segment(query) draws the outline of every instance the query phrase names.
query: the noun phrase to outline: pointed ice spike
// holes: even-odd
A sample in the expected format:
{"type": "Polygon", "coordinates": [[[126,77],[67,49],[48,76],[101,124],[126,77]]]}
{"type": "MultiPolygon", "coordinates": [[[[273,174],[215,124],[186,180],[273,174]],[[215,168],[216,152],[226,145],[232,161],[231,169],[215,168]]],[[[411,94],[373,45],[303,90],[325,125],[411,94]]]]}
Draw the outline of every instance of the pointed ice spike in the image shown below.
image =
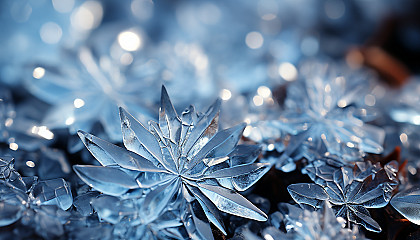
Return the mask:
{"type": "Polygon", "coordinates": [[[292,198],[300,205],[303,204],[311,206],[316,209],[321,207],[323,201],[328,199],[328,195],[322,187],[316,184],[304,183],[301,183],[297,184],[292,184],[287,187],[287,189],[292,198]]]}
{"type": "Polygon", "coordinates": [[[149,132],[146,128],[131,115],[122,108],[120,108],[120,115],[122,127],[123,136],[123,140],[124,144],[127,149],[136,153],[151,161],[156,164],[159,163],[163,164],[166,168],[170,166],[164,164],[163,159],[162,152],[158,142],[153,134],[149,132]]]}
{"type": "Polygon", "coordinates": [[[147,194],[142,205],[142,213],[144,213],[147,220],[151,221],[159,217],[164,210],[168,207],[170,201],[179,188],[179,184],[180,184],[178,179],[173,179],[175,180],[170,181],[159,186],[147,194]]]}
{"type": "Polygon", "coordinates": [[[208,175],[204,176],[204,178],[219,178],[234,177],[248,174],[258,169],[266,167],[271,165],[268,163],[253,163],[255,164],[241,165],[228,168],[224,168],[211,173],[208,175]]]}
{"type": "Polygon", "coordinates": [[[199,119],[192,130],[192,131],[188,137],[182,152],[183,156],[190,155],[194,155],[189,152],[196,152],[201,149],[202,145],[197,143],[201,140],[199,139],[207,138],[209,139],[214,136],[218,130],[218,119],[220,108],[221,102],[222,101],[218,100],[211,105],[205,115],[199,119]],[[199,146],[199,149],[194,150],[191,148],[199,146]]]}
{"type": "Polygon", "coordinates": [[[163,135],[167,138],[171,139],[172,142],[177,143],[179,142],[179,140],[181,132],[181,122],[171,102],[168,94],[166,89],[163,85],[162,87],[161,98],[161,106],[159,112],[159,125],[162,131],[163,135]]]}
{"type": "Polygon", "coordinates": [[[234,177],[232,177],[232,183],[234,187],[237,191],[245,191],[255,184],[258,180],[270,170],[271,166],[270,164],[267,164],[247,174],[234,177]]]}
{"type": "Polygon", "coordinates": [[[31,193],[35,200],[37,204],[46,205],[54,205],[59,207],[63,210],[66,210],[71,207],[73,203],[73,199],[70,187],[64,179],[58,178],[59,179],[54,179],[43,181],[38,182],[32,190],[31,193]]]}
{"type": "Polygon", "coordinates": [[[242,135],[242,133],[247,124],[243,123],[233,127],[216,133],[213,137],[194,157],[188,164],[188,169],[190,169],[196,165],[200,161],[202,161],[202,159],[211,157],[212,158],[216,157],[225,156],[229,154],[234,148],[236,146],[242,135]]]}
{"type": "Polygon", "coordinates": [[[82,131],[78,131],[78,134],[89,151],[103,166],[115,165],[117,164],[122,167],[132,170],[142,171],[157,172],[162,172],[166,170],[158,168],[151,162],[147,159],[141,156],[115,145],[94,136],[88,133],[82,131]]]}
{"type": "Polygon", "coordinates": [[[202,184],[198,183],[199,188],[201,192],[214,203],[217,208],[222,211],[230,214],[247,218],[259,221],[267,221],[267,215],[259,209],[241,195],[235,192],[225,188],[206,184],[202,184]]]}
{"type": "Polygon", "coordinates": [[[125,193],[130,189],[134,189],[139,187],[136,181],[123,171],[119,169],[110,167],[94,166],[86,165],[84,166],[80,165],[76,165],[72,167],[79,177],[87,184],[97,190],[106,194],[114,196],[118,196],[125,193]]]}
{"type": "Polygon", "coordinates": [[[353,219],[353,223],[354,222],[363,226],[368,230],[371,231],[376,232],[378,233],[382,231],[382,230],[378,223],[373,219],[372,219],[368,210],[362,206],[355,205],[351,205],[350,207],[349,205],[350,213],[350,219],[354,218],[353,219]]]}
{"type": "Polygon", "coordinates": [[[203,238],[209,240],[214,240],[211,228],[209,223],[205,216],[205,215],[199,204],[196,202],[192,202],[189,206],[193,221],[197,231],[203,238]]]}
{"type": "Polygon", "coordinates": [[[206,215],[210,222],[211,222],[225,235],[227,235],[226,230],[225,232],[223,220],[217,208],[209,199],[205,197],[201,191],[197,188],[190,185],[187,185],[188,189],[191,191],[202,207],[206,215]]]}
{"type": "Polygon", "coordinates": [[[414,186],[414,187],[404,190],[398,193],[392,198],[390,202],[393,207],[401,214],[411,222],[417,225],[420,225],[420,187],[418,186],[414,186]]]}

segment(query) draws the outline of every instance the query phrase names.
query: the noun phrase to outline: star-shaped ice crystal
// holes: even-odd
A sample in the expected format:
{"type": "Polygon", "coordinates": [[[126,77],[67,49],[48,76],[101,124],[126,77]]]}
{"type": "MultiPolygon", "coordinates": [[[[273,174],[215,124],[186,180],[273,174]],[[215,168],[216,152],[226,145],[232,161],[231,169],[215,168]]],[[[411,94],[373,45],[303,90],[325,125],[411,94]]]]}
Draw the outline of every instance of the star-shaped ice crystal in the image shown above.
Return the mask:
{"type": "Polygon", "coordinates": [[[209,221],[224,233],[225,231],[218,210],[235,215],[260,221],[265,221],[267,216],[239,193],[249,188],[269,170],[270,165],[263,163],[254,163],[258,156],[260,151],[259,147],[253,146],[237,145],[246,124],[242,124],[218,132],[218,121],[220,101],[216,101],[204,114],[196,112],[193,106],[188,107],[179,117],[175,110],[164,87],[162,87],[161,105],[158,123],[150,121],[148,130],[128,113],[124,109],[120,109],[124,145],[128,150],[111,144],[85,132],[79,132],[80,137],[93,156],[100,162],[102,166],[87,166],[75,165],[74,169],[81,179],[97,190],[109,195],[130,198],[144,196],[144,200],[139,209],[140,215],[149,221],[157,218],[168,209],[174,208],[183,202],[187,201],[199,234],[205,238],[211,238],[209,221]],[[205,218],[199,218],[202,214],[196,211],[203,211],[205,218]]]}

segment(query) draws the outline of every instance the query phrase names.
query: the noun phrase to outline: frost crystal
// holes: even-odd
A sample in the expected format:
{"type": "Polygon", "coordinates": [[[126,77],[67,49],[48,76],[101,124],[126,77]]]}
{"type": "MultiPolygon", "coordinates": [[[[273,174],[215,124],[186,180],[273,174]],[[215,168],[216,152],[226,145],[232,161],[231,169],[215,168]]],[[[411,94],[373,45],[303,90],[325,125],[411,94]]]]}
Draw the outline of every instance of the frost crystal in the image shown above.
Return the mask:
{"type": "Polygon", "coordinates": [[[391,200],[391,205],[400,213],[410,221],[418,225],[420,225],[420,187],[416,186],[411,188],[400,192],[394,196],[391,200]]]}
{"type": "MultiPolygon", "coordinates": [[[[121,107],[120,112],[124,144],[127,149],[111,144],[85,132],[79,132],[80,137],[93,156],[100,162],[102,166],[87,166],[75,165],[74,169],[81,179],[97,190],[112,196],[119,196],[125,198],[138,198],[143,194],[142,204],[132,210],[136,215],[151,222],[163,214],[169,209],[175,209],[186,202],[185,209],[190,212],[195,229],[189,229],[189,233],[195,230],[197,235],[203,238],[212,238],[209,221],[226,234],[220,214],[218,210],[235,215],[260,221],[266,221],[266,215],[245,198],[238,193],[249,188],[269,170],[270,165],[265,163],[254,163],[258,156],[260,151],[259,147],[253,146],[237,145],[245,126],[241,124],[218,132],[218,121],[220,101],[216,101],[204,114],[196,112],[193,105],[186,109],[181,116],[177,115],[164,86],[162,90],[161,105],[158,123],[150,121],[148,130],[121,107]]],[[[184,223],[186,227],[192,225],[184,223]]]]}
{"type": "MultiPolygon", "coordinates": [[[[21,109],[24,111],[19,111],[20,109],[13,104],[12,98],[10,92],[4,89],[0,89],[0,142],[7,143],[10,149],[15,151],[19,148],[31,151],[37,149],[46,144],[50,143],[54,136],[54,134],[45,126],[40,125],[37,121],[29,117],[28,109],[21,109]]],[[[39,106],[33,105],[33,108],[39,106]]]]}
{"type": "Polygon", "coordinates": [[[0,226],[6,226],[14,223],[20,220],[21,225],[33,227],[37,233],[45,238],[51,238],[55,236],[60,236],[64,234],[63,225],[70,214],[64,211],[71,207],[73,200],[69,185],[62,179],[54,179],[43,181],[38,181],[37,177],[22,177],[12,168],[12,163],[9,158],[7,168],[2,167],[3,173],[10,172],[14,174],[6,174],[4,179],[0,180],[0,226]]]}
{"type": "Polygon", "coordinates": [[[367,208],[380,208],[386,206],[390,199],[393,191],[399,183],[396,178],[396,174],[398,167],[396,162],[392,161],[383,168],[380,168],[369,163],[361,163],[353,168],[345,167],[336,168],[335,172],[331,166],[323,166],[319,168],[315,168],[316,184],[305,183],[289,185],[288,190],[294,200],[302,206],[307,207],[320,208],[325,199],[330,203],[337,217],[341,217],[346,220],[348,225],[352,222],[363,226],[368,230],[380,233],[381,229],[377,222],[371,218],[367,208]]]}
{"type": "Polygon", "coordinates": [[[270,217],[270,221],[274,225],[263,230],[263,235],[267,240],[270,235],[274,239],[286,239],[305,240],[314,239],[312,240],[321,239],[349,239],[347,240],[356,239],[366,239],[358,231],[357,227],[355,227],[351,230],[343,227],[345,221],[341,218],[336,218],[333,211],[328,203],[324,204],[321,210],[315,211],[311,211],[288,204],[282,203],[279,206],[280,212],[275,212],[270,217]],[[287,234],[285,234],[278,229],[281,224],[284,224],[287,234]]]}
{"type": "MultiPolygon", "coordinates": [[[[344,67],[337,66],[319,63],[308,63],[302,67],[300,71],[303,76],[300,81],[297,81],[288,87],[287,98],[285,104],[285,111],[281,116],[280,121],[284,130],[294,135],[304,132],[306,133],[301,138],[302,142],[312,142],[311,145],[319,152],[319,147],[324,145],[328,153],[336,155],[348,161],[352,161],[361,157],[365,152],[377,154],[383,152],[382,144],[384,136],[384,131],[377,127],[363,123],[366,120],[370,120],[371,116],[366,114],[367,110],[363,108],[364,106],[360,101],[360,96],[366,95],[369,88],[365,75],[347,73],[344,67]]],[[[302,151],[308,151],[303,148],[302,151]]]]}
{"type": "MultiPolygon", "coordinates": [[[[155,65],[138,54],[135,56],[122,48],[115,37],[116,31],[122,31],[114,26],[113,28],[106,28],[89,38],[86,44],[74,51],[64,51],[60,65],[44,63],[33,65],[28,71],[34,78],[28,78],[27,85],[29,89],[35,96],[52,105],[50,110],[44,119],[44,124],[51,128],[68,128],[73,135],[79,130],[91,131],[95,123],[101,123],[109,139],[116,141],[121,138],[120,126],[118,116],[118,106],[122,106],[136,113],[141,116],[149,118],[155,114],[149,108],[158,100],[158,96],[148,89],[152,86],[159,87],[158,81],[152,81],[157,73],[155,65]],[[34,74],[37,70],[42,71],[41,75],[34,74]],[[124,57],[129,59],[127,63],[123,62],[124,57]],[[110,53],[112,47],[112,55],[110,53]]],[[[133,30],[127,31],[121,33],[131,33],[140,39],[145,37],[133,30]]]]}

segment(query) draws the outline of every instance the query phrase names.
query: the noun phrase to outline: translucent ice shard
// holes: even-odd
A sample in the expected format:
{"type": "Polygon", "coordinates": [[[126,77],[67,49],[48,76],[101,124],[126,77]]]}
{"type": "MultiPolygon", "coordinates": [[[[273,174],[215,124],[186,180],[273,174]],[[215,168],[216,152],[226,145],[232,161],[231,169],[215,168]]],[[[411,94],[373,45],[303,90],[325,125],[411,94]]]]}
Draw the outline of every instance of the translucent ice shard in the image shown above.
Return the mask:
{"type": "MultiPolygon", "coordinates": [[[[117,197],[121,196],[127,198],[125,194],[137,188],[143,188],[145,195],[140,207],[129,211],[134,212],[150,222],[166,213],[175,206],[187,203],[186,208],[189,213],[189,219],[194,222],[194,226],[199,227],[197,234],[209,239],[208,231],[210,222],[225,233],[218,211],[222,211],[228,213],[264,222],[268,217],[260,210],[238,193],[249,188],[269,170],[271,164],[263,163],[255,163],[260,151],[258,147],[237,145],[243,130],[245,126],[241,124],[218,132],[218,118],[220,102],[216,101],[205,114],[196,112],[192,106],[186,109],[180,117],[174,109],[164,86],[162,90],[161,105],[158,123],[150,122],[148,130],[124,109],[120,109],[120,113],[124,144],[127,150],[111,144],[85,132],[78,133],[87,148],[103,166],[74,166],[75,170],[82,180],[97,190],[117,197]]],[[[109,213],[110,221],[117,222],[117,214],[112,214],[104,205],[97,210],[102,212],[102,216],[109,213]]],[[[95,205],[102,206],[101,201],[97,200],[95,205]]],[[[118,202],[117,198],[110,198],[118,202]]]]}
{"type": "Polygon", "coordinates": [[[416,186],[413,187],[400,192],[394,196],[391,200],[391,205],[400,213],[406,218],[410,221],[418,225],[420,225],[420,187],[416,186]]]}
{"type": "Polygon", "coordinates": [[[370,84],[367,74],[347,69],[348,67],[336,64],[319,62],[308,62],[300,68],[301,78],[287,86],[287,97],[285,101],[285,109],[279,117],[278,124],[274,126],[292,135],[290,142],[286,149],[288,157],[293,158],[309,156],[314,152],[331,154],[339,156],[342,160],[350,162],[358,160],[366,153],[380,154],[383,150],[382,144],[385,136],[384,129],[365,123],[366,118],[360,117],[358,111],[367,112],[369,109],[360,97],[369,94],[370,84]]]}
{"type": "Polygon", "coordinates": [[[21,181],[0,180],[0,225],[3,226],[9,225],[20,220],[21,224],[34,230],[38,235],[48,239],[63,235],[64,231],[63,226],[70,214],[66,210],[72,206],[73,202],[72,196],[68,183],[62,179],[54,179],[43,181],[37,181],[37,177],[22,177],[19,175],[17,179],[21,181]]]}
{"type": "Polygon", "coordinates": [[[395,172],[391,169],[394,169],[395,162],[390,162],[383,168],[369,164],[364,163],[356,164],[353,168],[345,167],[339,167],[335,168],[325,165],[315,169],[315,180],[317,184],[309,183],[293,184],[288,186],[288,190],[294,200],[302,206],[309,206],[316,209],[322,207],[322,201],[327,200],[331,205],[334,210],[337,217],[341,217],[346,220],[347,224],[354,223],[364,226],[368,231],[380,232],[381,228],[375,220],[371,218],[367,208],[380,208],[386,206],[391,198],[392,192],[398,184],[395,172]]]}
{"type": "Polygon", "coordinates": [[[275,228],[271,227],[267,228],[263,231],[263,236],[282,236],[282,239],[335,239],[337,238],[349,240],[354,239],[367,239],[359,233],[357,227],[350,229],[343,228],[344,222],[342,218],[336,218],[332,209],[328,203],[323,204],[321,209],[317,211],[312,211],[304,210],[289,204],[281,203],[279,206],[280,212],[275,213],[270,216],[270,220],[275,228]],[[282,220],[288,234],[285,235],[278,229],[280,224],[277,220],[282,220]]]}

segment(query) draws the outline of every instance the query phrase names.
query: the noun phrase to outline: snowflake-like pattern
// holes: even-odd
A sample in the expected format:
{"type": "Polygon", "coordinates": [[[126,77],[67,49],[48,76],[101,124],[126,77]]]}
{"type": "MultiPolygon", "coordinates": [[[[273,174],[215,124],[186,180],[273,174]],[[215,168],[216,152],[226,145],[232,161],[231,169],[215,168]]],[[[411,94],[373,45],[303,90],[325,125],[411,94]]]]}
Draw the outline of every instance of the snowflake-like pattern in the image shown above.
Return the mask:
{"type": "Polygon", "coordinates": [[[318,146],[325,145],[327,152],[339,156],[345,160],[352,161],[361,157],[365,152],[377,154],[383,152],[382,144],[384,137],[384,131],[377,127],[364,123],[364,121],[372,119],[365,107],[364,102],[360,100],[360,96],[368,96],[369,82],[365,73],[353,73],[348,71],[345,67],[320,63],[315,63],[311,62],[303,65],[300,71],[303,77],[288,87],[287,98],[285,104],[285,110],[281,116],[280,121],[283,129],[291,134],[295,135],[302,132],[306,132],[303,141],[316,142],[311,145],[318,146]]]}
{"type": "Polygon", "coordinates": [[[354,223],[362,225],[368,230],[376,232],[380,232],[381,228],[376,221],[371,218],[367,208],[380,208],[387,205],[392,195],[392,193],[398,184],[396,177],[398,165],[394,160],[383,168],[379,168],[371,164],[361,163],[353,168],[344,167],[340,167],[333,171],[334,167],[323,165],[325,167],[315,168],[316,182],[319,184],[307,183],[293,184],[288,186],[288,190],[294,200],[302,206],[308,207],[319,208],[326,199],[329,202],[334,210],[337,217],[341,217],[346,220],[347,224],[354,223]]]}
{"type": "Polygon", "coordinates": [[[74,169],[81,179],[97,190],[109,195],[127,198],[138,198],[144,196],[138,215],[149,221],[156,219],[167,210],[186,201],[189,208],[199,236],[206,238],[212,237],[209,221],[226,234],[219,211],[264,222],[267,215],[238,193],[248,189],[269,170],[270,165],[265,163],[254,163],[260,152],[259,146],[237,145],[246,124],[242,124],[218,132],[218,121],[220,101],[216,101],[205,113],[197,113],[192,105],[179,116],[176,112],[164,87],[162,89],[161,105],[158,123],[150,121],[148,130],[124,109],[120,109],[124,145],[128,150],[111,144],[85,132],[79,132],[80,137],[93,156],[100,162],[102,166],[87,166],[75,165],[74,169]]]}
{"type": "Polygon", "coordinates": [[[71,208],[73,200],[70,188],[66,181],[62,179],[54,179],[42,181],[38,181],[38,177],[21,177],[13,167],[13,160],[10,158],[3,158],[1,167],[2,175],[0,182],[0,226],[6,226],[14,223],[20,220],[20,224],[34,228],[37,233],[47,239],[63,235],[64,231],[63,225],[70,214],[64,210],[71,208]]]}
{"type": "Polygon", "coordinates": [[[343,228],[346,222],[341,218],[336,218],[334,212],[328,203],[326,202],[319,211],[311,211],[288,204],[284,203],[279,204],[280,212],[273,213],[270,217],[271,226],[263,230],[263,236],[270,236],[274,239],[294,239],[298,240],[319,239],[335,239],[335,238],[351,240],[352,239],[367,239],[361,234],[360,234],[356,225],[353,229],[343,228]],[[285,234],[279,230],[279,226],[284,226],[288,234],[285,234]]]}

